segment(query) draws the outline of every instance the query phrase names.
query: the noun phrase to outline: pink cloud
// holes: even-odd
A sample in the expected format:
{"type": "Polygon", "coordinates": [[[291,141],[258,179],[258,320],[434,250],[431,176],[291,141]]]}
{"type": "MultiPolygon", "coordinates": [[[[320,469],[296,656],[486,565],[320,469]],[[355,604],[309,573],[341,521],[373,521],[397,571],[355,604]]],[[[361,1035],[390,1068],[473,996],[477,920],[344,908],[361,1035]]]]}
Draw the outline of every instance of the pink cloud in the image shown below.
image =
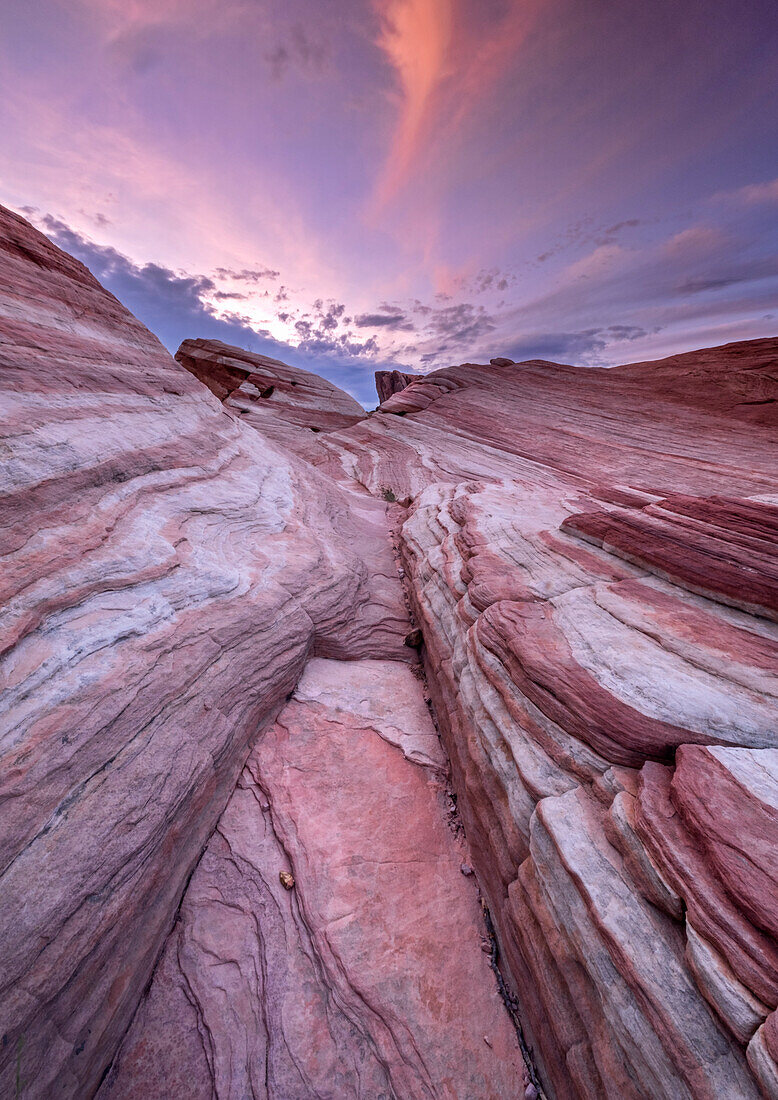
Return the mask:
{"type": "Polygon", "coordinates": [[[771,202],[778,202],[778,178],[771,181],[745,186],[735,193],[737,198],[749,205],[752,205],[771,202]]]}
{"type": "Polygon", "coordinates": [[[401,92],[401,108],[386,168],[378,188],[378,202],[381,206],[398,190],[407,174],[416,154],[431,111],[432,100],[446,72],[453,30],[453,0],[383,0],[380,6],[381,28],[378,43],[396,72],[401,92]]]}
{"type": "Polygon", "coordinates": [[[375,0],[380,22],[377,43],[395,72],[399,90],[399,110],[390,148],[374,192],[373,207],[380,211],[411,180],[422,159],[421,154],[433,145],[443,153],[454,144],[462,124],[477,111],[478,104],[491,93],[509,63],[515,63],[517,52],[529,32],[544,0],[529,0],[521,5],[510,4],[505,15],[499,20],[480,18],[476,0],[375,0]]]}

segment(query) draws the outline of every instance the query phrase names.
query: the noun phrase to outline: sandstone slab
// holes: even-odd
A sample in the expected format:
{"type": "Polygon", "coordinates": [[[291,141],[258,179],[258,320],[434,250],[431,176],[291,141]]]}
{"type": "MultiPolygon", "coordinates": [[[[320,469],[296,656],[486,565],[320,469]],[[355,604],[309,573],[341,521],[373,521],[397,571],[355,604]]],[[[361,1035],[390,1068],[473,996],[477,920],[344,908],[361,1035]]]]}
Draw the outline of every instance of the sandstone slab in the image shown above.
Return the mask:
{"type": "Polygon", "coordinates": [[[211,390],[220,401],[248,424],[284,448],[307,458],[317,454],[317,434],[351,426],[366,417],[365,411],[353,397],[320,376],[260,354],[254,353],[214,340],[191,339],[183,342],[176,353],[176,360],[211,390]]]}
{"type": "Polygon", "coordinates": [[[379,564],[375,578],[369,564],[379,531],[337,486],[242,425],[76,262],[10,212],[0,211],[0,371],[2,423],[2,777],[0,787],[1,1088],[12,1091],[19,1057],[27,1096],[91,1096],[129,1022],[170,928],[185,883],[228,799],[258,733],[275,715],[312,653],[341,658],[406,656],[407,623],[398,578],[379,564]],[[374,604],[369,589],[385,593],[374,604]]]}
{"type": "Polygon", "coordinates": [[[163,959],[100,1096],[117,1100],[135,1097],[182,1099],[189,1096],[310,1098],[387,1097],[514,1097],[520,1077],[516,1039],[479,940],[485,930],[473,883],[459,872],[467,853],[461,838],[445,823],[442,776],[446,763],[417,678],[396,661],[310,661],[293,697],[252,752],[239,783],[194,874],[163,959]],[[292,871],[295,887],[288,893],[279,882],[279,871],[292,871]]]}

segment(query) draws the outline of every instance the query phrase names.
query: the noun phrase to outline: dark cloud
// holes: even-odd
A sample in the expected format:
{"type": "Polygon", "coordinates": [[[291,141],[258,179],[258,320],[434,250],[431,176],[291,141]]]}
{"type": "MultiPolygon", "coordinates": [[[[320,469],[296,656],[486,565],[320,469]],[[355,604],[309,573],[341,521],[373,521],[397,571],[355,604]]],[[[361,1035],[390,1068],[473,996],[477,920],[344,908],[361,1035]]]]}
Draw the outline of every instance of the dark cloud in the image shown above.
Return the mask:
{"type": "Polygon", "coordinates": [[[218,277],[240,282],[245,282],[255,284],[269,280],[277,279],[281,273],[268,267],[246,268],[237,270],[220,267],[214,272],[218,277]]]}
{"type": "Polygon", "coordinates": [[[556,362],[587,363],[594,364],[611,343],[636,340],[649,334],[641,326],[614,325],[601,328],[586,329],[581,331],[529,334],[506,343],[506,355],[518,362],[531,359],[541,359],[556,362]]]}
{"type": "Polygon", "coordinates": [[[483,270],[478,273],[471,282],[472,289],[477,293],[484,293],[488,291],[495,291],[504,292],[511,285],[516,282],[516,277],[510,274],[503,272],[496,268],[487,270],[483,270]]]}
{"type": "Polygon", "coordinates": [[[483,306],[465,302],[437,309],[422,309],[427,319],[427,327],[432,334],[462,343],[472,342],[495,329],[495,321],[483,306]]]}
{"type": "Polygon", "coordinates": [[[289,358],[290,347],[272,338],[265,329],[257,328],[246,318],[234,313],[218,316],[206,300],[206,296],[220,300],[243,297],[220,291],[209,276],[181,274],[157,263],[138,265],[112,247],[95,244],[60,220],[47,214],[38,219],[40,226],[55,244],[86,264],[99,281],[154,333],[171,352],[175,352],[182,341],[190,337],[213,338],[280,359],[289,358]]]}
{"type": "Polygon", "coordinates": [[[677,292],[681,294],[696,294],[724,289],[736,285],[756,282],[778,276],[778,256],[756,257],[722,267],[717,270],[714,264],[707,273],[687,278],[676,285],[677,292]]]}
{"type": "Polygon", "coordinates": [[[355,316],[353,322],[358,328],[380,328],[391,331],[413,331],[415,327],[408,315],[399,307],[383,303],[378,307],[378,311],[371,313],[366,313],[355,316]]]}
{"type": "Polygon", "coordinates": [[[326,304],[319,298],[314,303],[312,313],[306,313],[299,317],[294,325],[300,340],[298,350],[304,354],[314,356],[322,355],[371,360],[380,355],[380,351],[375,335],[363,341],[346,325],[345,304],[330,301],[326,304]]]}
{"type": "MultiPolygon", "coordinates": [[[[496,318],[482,306],[466,302],[440,308],[432,307],[416,301],[414,305],[414,313],[423,320],[424,347],[428,348],[420,357],[420,361],[427,367],[448,363],[477,360],[477,356],[473,349],[483,346],[483,338],[496,329],[496,318]]],[[[410,352],[413,348],[403,349],[410,352]]]]}
{"type": "Polygon", "coordinates": [[[618,222],[605,230],[605,235],[611,237],[616,235],[624,229],[631,228],[635,228],[641,224],[641,220],[637,218],[633,218],[618,222]]]}

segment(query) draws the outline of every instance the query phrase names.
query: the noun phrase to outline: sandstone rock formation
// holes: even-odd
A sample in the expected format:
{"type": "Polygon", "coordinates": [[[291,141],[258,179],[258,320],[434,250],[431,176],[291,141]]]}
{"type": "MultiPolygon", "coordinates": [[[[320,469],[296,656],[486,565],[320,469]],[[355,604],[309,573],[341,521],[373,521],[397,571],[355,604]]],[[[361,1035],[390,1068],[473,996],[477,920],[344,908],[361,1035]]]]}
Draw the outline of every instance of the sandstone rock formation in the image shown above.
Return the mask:
{"type": "Polygon", "coordinates": [[[778,631],[773,623],[778,505],[776,416],[778,341],[758,341],[605,372],[531,362],[505,369],[468,366],[435,372],[392,396],[368,422],[329,438],[326,466],[341,463],[375,493],[385,487],[414,501],[400,538],[411,601],[424,634],[428,675],[478,873],[498,929],[503,965],[549,1095],[560,1097],[778,1097],[776,1018],[775,846],[778,841],[778,787],[774,762],[778,713],[778,631]]]}
{"type": "Polygon", "coordinates": [[[307,458],[317,453],[315,434],[349,426],[366,417],[365,411],[354,398],[323,378],[299,368],[289,366],[279,361],[213,340],[190,339],[183,342],[176,354],[176,360],[209,388],[222,403],[271,440],[307,458]]]}
{"type": "MultiPolygon", "coordinates": [[[[411,654],[402,641],[410,628],[386,528],[385,503],[340,487],[240,423],[78,264],[10,212],[0,213],[0,370],[3,414],[2,573],[2,725],[0,909],[0,1090],[4,1095],[92,1097],[137,1009],[169,933],[183,892],[254,748],[301,677],[308,659],[391,661],[401,678],[411,654]]],[[[483,1003],[496,1001],[494,982],[466,929],[458,981],[474,980],[483,1003]]],[[[394,1062],[398,1074],[410,1047],[443,1040],[428,1018],[408,1019],[394,1062]]],[[[334,1024],[337,1055],[354,1063],[362,1047],[358,1017],[344,1005],[346,1023],[334,1024]]],[[[482,1063],[482,1020],[464,1017],[450,1033],[458,1049],[470,1021],[469,1043],[482,1063]]],[[[432,814],[431,796],[423,779],[406,792],[406,814],[432,814]]],[[[460,911],[472,913],[472,885],[457,875],[460,911]]],[[[418,979],[430,1000],[438,996],[434,975],[426,970],[418,979]]],[[[308,955],[328,996],[337,997],[315,956],[308,955]]],[[[429,941],[431,907],[415,914],[429,941]]],[[[246,1005],[245,1028],[264,1008],[256,1002],[246,1005]]],[[[443,860],[443,838],[429,826],[438,854],[443,860]]],[[[221,1095],[236,1095],[236,1082],[220,1083],[221,1095]]],[[[194,1064],[176,1095],[187,1097],[194,1064]]],[[[506,1058],[505,1081],[515,1075],[506,1058]]]]}
{"type": "Polygon", "coordinates": [[[4,438],[2,822],[0,896],[2,1087],[12,1095],[18,1073],[29,1096],[172,1097],[516,1097],[525,1088],[509,1019],[497,992],[475,879],[496,932],[503,991],[519,1019],[545,1095],[568,1100],[778,1097],[778,622],[778,340],[754,341],[606,371],[543,363],[454,367],[396,385],[368,419],[329,383],[213,342],[186,341],[176,362],[86,271],[11,214],[0,214],[0,366],[4,438]],[[420,628],[426,681],[405,637],[420,628]]]}
{"type": "Polygon", "coordinates": [[[408,668],[386,661],[341,662],[310,660],[294,696],[252,754],[191,881],[165,955],[100,1096],[112,1099],[271,1095],[289,1100],[317,1097],[508,1097],[519,1079],[515,1038],[483,951],[452,952],[452,944],[477,944],[483,928],[474,890],[463,889],[463,847],[444,821],[445,760],[417,680],[408,668]],[[279,882],[279,867],[292,869],[295,890],[287,893],[279,882]]]}
{"type": "Polygon", "coordinates": [[[379,371],[375,372],[376,387],[380,404],[382,403],[395,393],[403,389],[420,376],[402,372],[397,370],[391,371],[379,371]]]}

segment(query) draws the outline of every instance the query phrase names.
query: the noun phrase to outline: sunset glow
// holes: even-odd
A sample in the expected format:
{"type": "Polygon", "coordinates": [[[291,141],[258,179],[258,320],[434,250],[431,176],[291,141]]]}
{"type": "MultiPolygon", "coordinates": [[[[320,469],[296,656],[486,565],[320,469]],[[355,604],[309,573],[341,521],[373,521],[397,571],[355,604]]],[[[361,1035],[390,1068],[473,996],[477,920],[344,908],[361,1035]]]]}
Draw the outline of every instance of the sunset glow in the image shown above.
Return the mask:
{"type": "Polygon", "coordinates": [[[0,46],[2,72],[0,201],[27,213],[38,226],[84,261],[173,349],[186,336],[213,335],[319,370],[369,403],[374,368],[421,370],[498,354],[607,365],[772,332],[778,285],[775,74],[769,43],[777,12],[770,0],[707,3],[671,4],[578,5],[569,0],[350,0],[335,4],[246,0],[8,1],[0,46]]]}

